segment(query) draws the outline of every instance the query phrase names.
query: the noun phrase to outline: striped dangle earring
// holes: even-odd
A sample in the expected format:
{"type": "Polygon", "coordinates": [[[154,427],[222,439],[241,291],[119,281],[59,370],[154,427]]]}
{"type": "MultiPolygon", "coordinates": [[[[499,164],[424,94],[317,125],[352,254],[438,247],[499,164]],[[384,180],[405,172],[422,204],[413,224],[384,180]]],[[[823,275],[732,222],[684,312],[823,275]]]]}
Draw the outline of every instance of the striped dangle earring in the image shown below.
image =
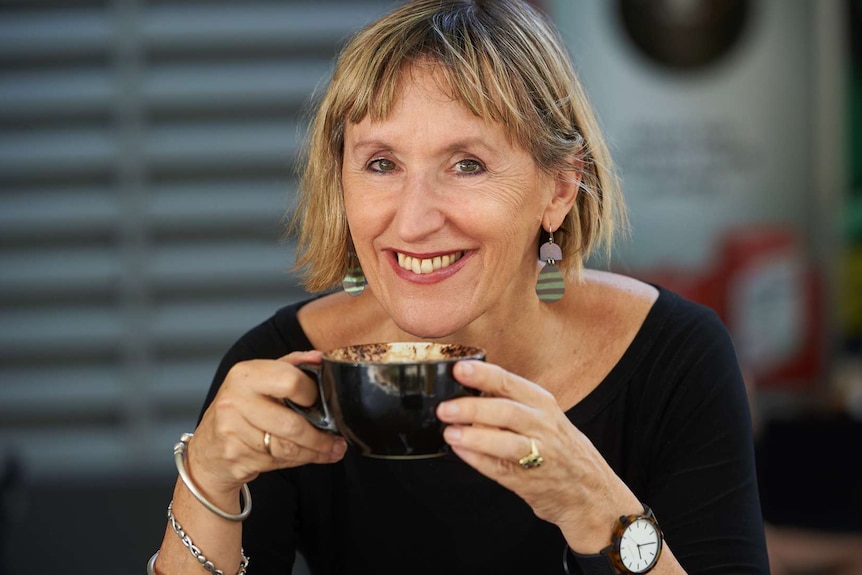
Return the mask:
{"type": "Polygon", "coordinates": [[[540,300],[547,303],[553,303],[557,302],[563,298],[565,287],[564,279],[561,270],[557,267],[557,263],[562,260],[562,254],[560,246],[554,243],[553,232],[549,231],[549,240],[540,246],[540,260],[545,262],[539,274],[536,286],[536,293],[540,300]]]}
{"type": "Polygon", "coordinates": [[[344,291],[349,295],[354,297],[360,295],[364,290],[367,283],[364,274],[357,256],[355,252],[349,250],[348,255],[348,269],[346,274],[343,279],[342,284],[344,291]]]}

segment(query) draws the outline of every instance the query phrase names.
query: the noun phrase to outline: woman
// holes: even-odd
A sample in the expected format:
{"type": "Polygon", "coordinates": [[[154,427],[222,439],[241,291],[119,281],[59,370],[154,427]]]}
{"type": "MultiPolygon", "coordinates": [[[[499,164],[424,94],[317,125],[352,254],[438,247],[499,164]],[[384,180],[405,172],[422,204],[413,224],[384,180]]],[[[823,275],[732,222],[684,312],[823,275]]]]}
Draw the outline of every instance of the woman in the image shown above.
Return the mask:
{"type": "Polygon", "coordinates": [[[624,218],[619,192],[599,129],[557,34],[540,15],[520,0],[420,0],[406,4],[364,29],[345,48],[312,125],[295,225],[299,232],[299,257],[310,291],[330,290],[347,277],[352,292],[360,283],[357,260],[368,284],[357,297],[338,291],[287,307],[243,337],[228,353],[219,369],[195,435],[179,447],[187,474],[177,484],[155,572],[166,574],[210,572],[288,573],[299,549],[314,573],[621,573],[768,573],[754,472],[749,412],[732,345],[715,315],[664,290],[619,275],[583,269],[583,262],[597,246],[607,245],[624,218]],[[294,366],[321,360],[319,351],[356,343],[416,340],[465,343],[487,350],[487,363],[459,362],[455,377],[483,395],[442,403],[438,411],[452,453],[441,458],[409,462],[367,459],[282,405],[281,397],[309,406],[316,398],[316,385],[294,366]],[[247,521],[233,521],[246,502],[238,495],[247,482],[255,505],[247,521]],[[615,533],[625,535],[620,548],[611,545],[615,533]]]}

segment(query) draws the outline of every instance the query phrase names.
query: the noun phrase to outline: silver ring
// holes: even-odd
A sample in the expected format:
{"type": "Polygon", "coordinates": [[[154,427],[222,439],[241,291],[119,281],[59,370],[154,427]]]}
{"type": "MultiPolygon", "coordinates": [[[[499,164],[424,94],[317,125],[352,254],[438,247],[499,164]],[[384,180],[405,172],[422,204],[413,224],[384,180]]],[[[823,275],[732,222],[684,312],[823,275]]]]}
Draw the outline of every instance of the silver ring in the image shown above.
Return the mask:
{"type": "Polygon", "coordinates": [[[270,432],[266,431],[264,434],[263,441],[264,447],[266,454],[272,457],[271,444],[272,437],[270,432]]]}
{"type": "Polygon", "coordinates": [[[527,470],[540,467],[544,462],[543,457],[539,454],[534,438],[530,438],[531,453],[521,458],[518,463],[523,469],[527,470]]]}

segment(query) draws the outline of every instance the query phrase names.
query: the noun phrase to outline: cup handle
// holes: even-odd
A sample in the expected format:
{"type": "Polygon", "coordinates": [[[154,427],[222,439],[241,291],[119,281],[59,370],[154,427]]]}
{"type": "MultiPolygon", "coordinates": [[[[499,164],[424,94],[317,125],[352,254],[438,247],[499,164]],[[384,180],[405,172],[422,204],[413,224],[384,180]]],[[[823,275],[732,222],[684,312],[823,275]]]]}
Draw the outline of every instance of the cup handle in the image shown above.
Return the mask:
{"type": "Polygon", "coordinates": [[[320,377],[321,369],[319,365],[315,364],[298,364],[297,368],[309,375],[316,383],[318,387],[318,398],[313,406],[307,407],[297,404],[286,398],[282,398],[283,403],[288,407],[303,417],[316,428],[334,433],[338,433],[337,427],[326,403],[324,399],[324,395],[320,377]]]}

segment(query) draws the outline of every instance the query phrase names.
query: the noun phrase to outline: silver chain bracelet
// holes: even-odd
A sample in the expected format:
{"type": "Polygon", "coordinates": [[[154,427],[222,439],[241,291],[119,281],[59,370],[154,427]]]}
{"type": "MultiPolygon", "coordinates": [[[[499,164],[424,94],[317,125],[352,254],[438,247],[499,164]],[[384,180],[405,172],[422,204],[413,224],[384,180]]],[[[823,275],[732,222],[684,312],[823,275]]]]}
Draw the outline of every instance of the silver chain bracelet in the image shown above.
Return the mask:
{"type": "MultiPolygon", "coordinates": [[[[214,564],[203,555],[198,547],[194,545],[191,539],[184,531],[181,526],[172,513],[172,502],[168,505],[167,512],[167,517],[173,530],[181,540],[183,544],[206,571],[212,575],[225,575],[222,570],[215,568],[214,564]]],[[[249,563],[249,559],[244,555],[244,550],[241,549],[241,556],[239,568],[237,575],[246,575],[246,568],[249,563]]],[[[154,565],[159,553],[158,550],[151,558],[147,565],[147,571],[148,575],[155,575],[154,565]]]]}
{"type": "MultiPolygon", "coordinates": [[[[183,530],[181,526],[176,520],[172,512],[172,502],[168,505],[167,512],[167,516],[173,530],[181,540],[183,544],[203,567],[207,571],[213,575],[224,575],[224,572],[215,568],[212,562],[207,559],[193,543],[188,535],[183,530]]],[[[246,568],[249,561],[241,548],[241,556],[239,570],[236,575],[246,575],[246,568]]]]}

